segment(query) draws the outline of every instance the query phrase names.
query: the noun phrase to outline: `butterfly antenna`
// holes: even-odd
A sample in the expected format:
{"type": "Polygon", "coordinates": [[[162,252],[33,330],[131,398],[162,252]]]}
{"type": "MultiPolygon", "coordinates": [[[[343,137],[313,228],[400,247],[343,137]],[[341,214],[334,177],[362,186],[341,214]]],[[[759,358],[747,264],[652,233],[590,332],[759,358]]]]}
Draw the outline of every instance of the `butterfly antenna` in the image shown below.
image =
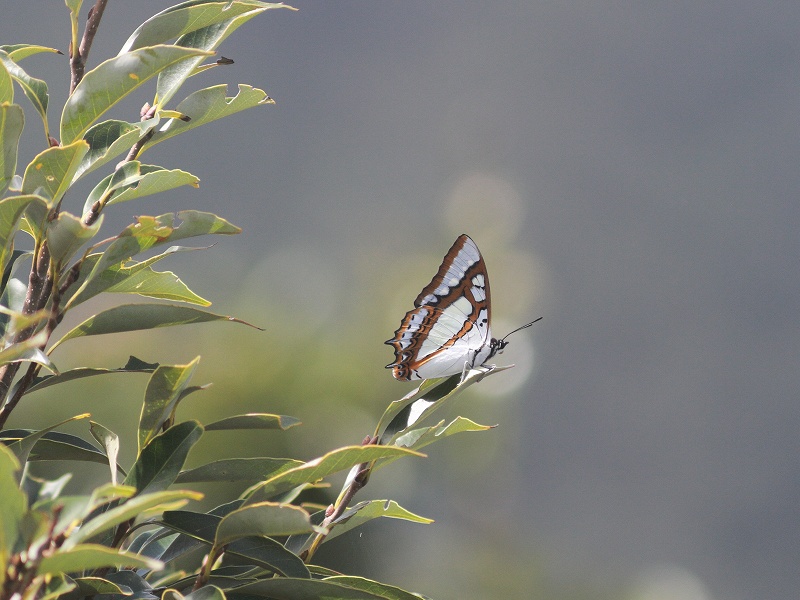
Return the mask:
{"type": "Polygon", "coordinates": [[[501,341],[505,341],[507,337],[514,333],[531,326],[542,319],[544,317],[539,317],[533,321],[515,329],[504,336],[501,340],[501,341]]]}

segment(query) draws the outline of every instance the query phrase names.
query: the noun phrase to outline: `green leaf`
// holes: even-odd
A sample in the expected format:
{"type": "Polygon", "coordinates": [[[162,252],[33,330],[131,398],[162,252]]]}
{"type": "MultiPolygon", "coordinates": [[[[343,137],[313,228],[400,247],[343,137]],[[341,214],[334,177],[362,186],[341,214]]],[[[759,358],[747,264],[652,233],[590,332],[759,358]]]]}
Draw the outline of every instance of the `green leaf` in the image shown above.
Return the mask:
{"type": "Polygon", "coordinates": [[[14,242],[14,237],[18,227],[21,218],[28,206],[32,203],[38,203],[45,208],[47,204],[45,199],[39,196],[31,195],[24,195],[6,198],[0,201],[0,272],[4,272],[9,258],[12,254],[14,242]]]}
{"type": "Polygon", "coordinates": [[[178,402],[198,364],[201,357],[197,357],[187,365],[160,366],[153,372],[148,383],[140,416],[138,430],[138,452],[141,453],[142,449],[158,434],[164,424],[174,412],[178,402]]]}
{"type": "Polygon", "coordinates": [[[169,170],[159,166],[142,164],[137,161],[130,161],[100,182],[88,196],[84,206],[84,213],[88,212],[97,201],[101,201],[104,206],[123,202],[165,191],[186,185],[199,188],[199,178],[185,171],[178,169],[169,170]]]}
{"type": "Polygon", "coordinates": [[[9,107],[13,102],[14,97],[13,80],[2,62],[0,62],[0,106],[9,107]]]}
{"type": "Polygon", "coordinates": [[[67,340],[87,336],[143,330],[180,325],[216,321],[222,321],[235,322],[258,328],[242,320],[230,316],[220,315],[191,307],[162,304],[133,304],[114,307],[91,317],[67,333],[51,347],[50,352],[67,340]]]}
{"type": "Polygon", "coordinates": [[[386,597],[363,590],[357,589],[334,581],[311,579],[285,578],[273,578],[243,585],[235,588],[235,596],[252,597],[257,596],[277,600],[386,600],[386,597]]]}
{"type": "Polygon", "coordinates": [[[117,484],[117,460],[119,449],[119,437],[115,433],[104,426],[94,421],[90,421],[90,432],[95,439],[104,447],[108,461],[111,473],[111,480],[112,484],[117,484]]]}
{"type": "Polygon", "coordinates": [[[424,597],[414,593],[408,592],[399,588],[375,581],[360,577],[350,576],[333,576],[323,580],[329,583],[335,583],[344,585],[352,589],[356,589],[375,594],[387,600],[424,600],[424,597]]]}
{"type": "MultiPolygon", "coordinates": [[[[162,517],[162,525],[185,535],[176,539],[167,551],[160,557],[167,565],[173,560],[205,544],[212,546],[217,529],[224,515],[198,513],[187,511],[166,511],[162,517]],[[189,536],[197,541],[187,540],[185,536],[189,536]]],[[[229,555],[233,554],[245,558],[248,563],[255,564],[290,577],[308,578],[310,574],[307,567],[299,557],[286,549],[283,545],[267,537],[256,537],[252,536],[238,539],[227,546],[225,552],[229,555]]],[[[229,515],[236,507],[229,509],[227,504],[224,513],[229,515]]]]}
{"type": "Polygon", "coordinates": [[[62,550],[52,555],[42,558],[37,571],[39,575],[68,573],[107,567],[113,567],[146,568],[156,570],[162,569],[162,562],[131,553],[94,544],[83,544],[66,550],[62,550]]]}
{"type": "Polygon", "coordinates": [[[154,438],[142,451],[127,477],[124,483],[136,487],[140,494],[155,492],[164,490],[174,482],[184,463],[191,448],[199,439],[203,432],[202,426],[195,421],[189,421],[174,426],[154,438]]]}
{"type": "Polygon", "coordinates": [[[29,461],[56,461],[63,460],[89,462],[104,464],[108,462],[105,454],[94,446],[77,436],[59,432],[48,432],[35,445],[31,452],[29,461]]]}
{"type": "Polygon", "coordinates": [[[85,413],[71,418],[67,419],[49,427],[30,434],[12,443],[8,444],[8,448],[15,454],[20,463],[24,465],[27,461],[31,451],[36,443],[47,433],[67,423],[89,417],[89,413],[85,413]]]}
{"type": "Polygon", "coordinates": [[[145,518],[154,514],[159,514],[165,510],[174,510],[183,506],[189,501],[202,499],[203,495],[197,492],[181,490],[182,491],[163,491],[152,493],[140,494],[101,514],[84,522],[81,527],[67,538],[62,547],[68,549],[89,540],[99,534],[127,521],[138,517],[145,518]]]}
{"type": "Polygon", "coordinates": [[[390,404],[382,416],[376,429],[376,433],[379,437],[382,444],[390,444],[393,439],[407,431],[416,424],[421,422],[446,402],[453,399],[472,385],[487,377],[511,368],[510,366],[494,366],[471,369],[462,380],[460,375],[454,375],[450,377],[426,380],[417,388],[403,398],[390,404]]]}
{"type": "Polygon", "coordinates": [[[26,194],[39,194],[48,199],[49,205],[53,206],[58,202],[69,187],[82,159],[87,152],[89,147],[85,141],[79,140],[69,145],[51,147],[40,153],[26,168],[22,185],[22,192],[26,194]]]}
{"type": "Polygon", "coordinates": [[[206,585],[192,592],[188,596],[184,597],[188,600],[226,600],[225,593],[218,587],[211,585],[206,585]]]}
{"type": "MultiPolygon", "coordinates": [[[[62,114],[60,127],[62,143],[70,143],[80,138],[99,117],[118,102],[163,70],[188,58],[197,57],[197,61],[212,54],[189,48],[159,45],[143,48],[126,53],[105,61],[86,73],[65,104],[62,114]]],[[[159,96],[161,102],[167,101],[163,96],[159,96]]]]}
{"type": "Polygon", "coordinates": [[[28,393],[39,390],[58,384],[94,376],[117,373],[152,373],[159,365],[145,363],[131,356],[128,362],[125,366],[116,369],[96,368],[81,367],[63,372],[56,375],[43,377],[35,381],[34,385],[29,388],[28,393]]]}
{"type": "Polygon", "coordinates": [[[66,212],[60,212],[56,218],[47,229],[47,239],[52,258],[59,267],[67,263],[77,250],[96,235],[102,225],[104,214],[91,225],[87,225],[78,217],[66,212]]]}
{"type": "Polygon", "coordinates": [[[222,519],[217,528],[214,545],[220,547],[230,543],[238,539],[251,536],[275,537],[300,534],[315,531],[325,533],[325,529],[312,525],[309,514],[301,508],[291,505],[267,502],[247,505],[229,514],[222,519]]]}
{"type": "MultiPolygon", "coordinates": [[[[141,270],[148,270],[151,265],[165,258],[171,254],[178,252],[194,251],[208,249],[202,247],[198,248],[192,247],[172,246],[162,253],[151,257],[147,260],[125,264],[121,262],[108,266],[103,272],[92,276],[92,280],[80,293],[79,302],[83,302],[92,297],[113,287],[119,293],[136,293],[132,290],[124,292],[129,286],[125,283],[126,279],[136,276],[141,270]]],[[[84,259],[81,270],[82,275],[78,279],[74,289],[79,290],[103,255],[97,253],[89,255],[84,259]]],[[[72,297],[68,295],[67,298],[71,301],[72,297]]],[[[150,272],[156,273],[151,268],[150,272]]]]}
{"type": "Polygon", "coordinates": [[[488,430],[493,428],[493,426],[480,425],[469,419],[462,417],[458,417],[446,425],[441,421],[437,424],[433,426],[420,428],[409,431],[393,440],[394,445],[410,448],[417,450],[423,447],[457,433],[483,431],[488,430]]]}
{"type": "Polygon", "coordinates": [[[116,594],[125,596],[129,596],[133,593],[130,587],[119,585],[108,580],[98,577],[81,577],[74,580],[77,585],[81,597],[92,596],[100,594],[116,594]]]}
{"type": "Polygon", "coordinates": [[[0,46],[0,50],[6,52],[11,60],[17,62],[29,56],[44,52],[51,53],[62,54],[62,52],[57,49],[43,46],[26,44],[11,44],[0,46]]]}
{"type": "Polygon", "coordinates": [[[63,597],[69,592],[77,587],[77,586],[73,580],[65,575],[64,575],[54,577],[47,581],[41,593],[37,595],[37,600],[55,600],[56,598],[63,597]]]}
{"type": "Polygon", "coordinates": [[[19,141],[24,125],[24,116],[21,106],[14,104],[0,103],[0,139],[3,143],[0,147],[0,195],[7,190],[16,171],[19,141]]]}
{"type": "Polygon", "coordinates": [[[47,110],[49,99],[47,88],[47,84],[43,81],[32,77],[16,64],[6,52],[0,50],[0,60],[10,75],[20,86],[26,96],[40,115],[44,125],[45,135],[49,137],[49,129],[47,121],[47,110]]]}
{"type": "Polygon", "coordinates": [[[120,293],[135,294],[146,297],[158,299],[189,303],[207,307],[211,305],[211,302],[194,293],[176,274],[170,271],[162,272],[156,271],[149,267],[141,268],[137,265],[131,268],[125,267],[120,268],[117,274],[122,281],[104,290],[108,293],[120,293]],[[134,273],[130,273],[132,268],[136,269],[134,273]]]}
{"type": "Polygon", "coordinates": [[[297,486],[318,481],[333,473],[348,469],[356,465],[384,458],[407,456],[425,456],[421,454],[407,449],[390,446],[367,445],[365,446],[349,446],[340,448],[308,462],[277,475],[264,482],[253,487],[246,493],[248,497],[247,504],[258,502],[290,490],[297,486]]]}
{"type": "Polygon", "coordinates": [[[298,419],[290,416],[261,413],[250,413],[230,417],[217,421],[205,426],[206,431],[226,430],[277,429],[285,430],[301,423],[298,419]]]}
{"type": "Polygon", "coordinates": [[[367,522],[379,518],[391,518],[426,524],[432,523],[433,520],[410,512],[392,500],[371,500],[358,503],[345,510],[341,516],[332,524],[331,531],[325,539],[327,541],[367,522]]]}
{"type": "Polygon", "coordinates": [[[47,331],[41,331],[24,341],[14,343],[0,352],[0,365],[18,362],[33,362],[41,365],[56,373],[59,372],[55,366],[41,349],[47,341],[47,331]]]}
{"type": "Polygon", "coordinates": [[[190,117],[188,121],[176,118],[169,119],[161,126],[157,128],[152,137],[144,146],[143,151],[165,140],[199,126],[256,106],[275,104],[273,100],[262,90],[243,84],[238,85],[238,94],[234,97],[226,97],[227,85],[222,84],[194,92],[181,102],[176,108],[177,112],[190,117]]]}
{"type": "MultiPolygon", "coordinates": [[[[176,46],[213,50],[232,32],[251,18],[269,8],[291,8],[280,4],[260,2],[249,0],[245,2],[186,2],[161,12],[142,24],[132,35],[125,44],[121,53],[177,38],[176,46]]],[[[202,61],[202,56],[181,62],[160,75],[157,88],[157,96],[163,104],[168,101],[202,61]]]]}
{"type": "MultiPolygon", "coordinates": [[[[9,565],[8,560],[12,553],[20,530],[20,524],[27,508],[26,496],[19,488],[19,484],[21,464],[14,452],[4,445],[0,443],[0,516],[0,565],[9,565]]],[[[4,567],[0,572],[0,584],[5,580],[6,570],[4,567]]]]}
{"type": "Polygon", "coordinates": [[[79,178],[127,151],[150,129],[154,127],[159,121],[158,117],[134,123],[117,120],[107,120],[93,125],[84,135],[84,139],[89,145],[89,150],[81,162],[73,179],[73,183],[79,178]]]}
{"type": "Polygon", "coordinates": [[[180,473],[175,482],[179,484],[186,483],[210,482],[262,481],[274,476],[288,469],[299,466],[305,463],[296,460],[261,457],[246,458],[221,459],[180,473]]]}
{"type": "MultiPolygon", "coordinates": [[[[87,299],[83,292],[107,269],[117,267],[134,256],[153,247],[191,237],[209,234],[238,234],[242,230],[214,214],[198,211],[180,211],[176,216],[182,221],[178,226],[174,223],[176,215],[170,213],[155,217],[144,216],[137,218],[137,222],[125,228],[111,244],[97,261],[81,285],[67,303],[67,308],[87,299]]],[[[93,295],[103,290],[101,285],[93,285],[93,295]]],[[[113,281],[106,286],[113,285],[113,281]]]]}
{"type": "Polygon", "coordinates": [[[161,11],[146,21],[136,29],[126,41],[121,50],[120,54],[148,46],[166,43],[188,33],[216,24],[224,23],[232,17],[251,11],[254,7],[273,8],[283,7],[291,8],[278,3],[267,3],[251,0],[244,1],[195,0],[190,2],[184,2],[161,11]]]}

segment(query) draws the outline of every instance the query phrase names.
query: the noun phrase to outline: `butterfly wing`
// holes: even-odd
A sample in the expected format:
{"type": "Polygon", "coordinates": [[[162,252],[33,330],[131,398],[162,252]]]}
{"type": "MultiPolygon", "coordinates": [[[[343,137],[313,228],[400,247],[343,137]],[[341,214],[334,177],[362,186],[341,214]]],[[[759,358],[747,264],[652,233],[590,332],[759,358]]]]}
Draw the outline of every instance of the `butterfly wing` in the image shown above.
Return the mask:
{"type": "Polygon", "coordinates": [[[392,368],[394,377],[400,380],[424,379],[461,373],[465,364],[482,364],[490,356],[490,299],[489,284],[485,264],[475,243],[466,235],[461,235],[447,253],[436,275],[415,300],[415,308],[406,314],[392,339],[385,342],[395,347],[395,361],[386,367],[392,368]]]}

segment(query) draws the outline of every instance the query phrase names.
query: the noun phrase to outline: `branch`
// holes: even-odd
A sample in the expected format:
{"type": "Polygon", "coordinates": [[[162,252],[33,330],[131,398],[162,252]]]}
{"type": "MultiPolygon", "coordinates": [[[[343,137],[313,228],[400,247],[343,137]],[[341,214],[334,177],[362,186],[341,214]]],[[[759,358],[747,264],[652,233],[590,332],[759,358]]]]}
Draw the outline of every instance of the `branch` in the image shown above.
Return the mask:
{"type": "Polygon", "coordinates": [[[70,95],[82,79],[84,75],[86,63],[90,49],[98,28],[108,0],[96,0],[95,4],[89,11],[88,17],[84,33],[78,48],[71,48],[71,74],[70,95]]]}

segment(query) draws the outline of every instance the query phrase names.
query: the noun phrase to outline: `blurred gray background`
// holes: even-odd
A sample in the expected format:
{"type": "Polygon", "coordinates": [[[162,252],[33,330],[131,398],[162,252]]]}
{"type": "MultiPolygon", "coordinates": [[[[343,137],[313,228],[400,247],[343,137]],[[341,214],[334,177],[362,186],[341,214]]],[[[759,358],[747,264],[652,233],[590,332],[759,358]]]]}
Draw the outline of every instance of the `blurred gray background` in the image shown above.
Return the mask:
{"type": "MultiPolygon", "coordinates": [[[[198,174],[202,187],[124,206],[105,223],[110,235],[136,215],[188,208],[211,210],[244,227],[244,235],[222,240],[208,253],[179,258],[171,266],[217,309],[265,325],[265,334],[238,331],[218,360],[245,347],[253,362],[233,368],[232,385],[258,371],[265,386],[251,410],[271,410],[273,396],[307,400],[281,409],[304,420],[308,438],[298,452],[305,459],[367,434],[387,402],[410,390],[383,370],[392,350],[384,345],[458,233],[470,233],[484,254],[492,283],[494,330],[499,335],[540,315],[545,320],[515,337],[500,361],[518,366],[487,381],[453,411],[499,428],[430,447],[430,458],[381,471],[364,494],[391,495],[411,510],[436,519],[432,526],[379,523],[337,545],[339,552],[369,554],[361,574],[445,598],[601,597],[692,600],[793,598],[800,586],[799,286],[800,6],[797,2],[417,2],[295,1],[298,12],[277,9],[251,21],[220,47],[236,64],[214,70],[189,86],[246,83],[265,89],[278,104],[239,114],[156,147],[144,160],[198,174]],[[305,379],[302,387],[274,383],[285,371],[305,379]]],[[[0,43],[26,42],[67,48],[69,30],[63,1],[4,3],[0,43]]],[[[92,65],[115,54],[131,30],[169,2],[111,0],[89,60],[92,65]]],[[[55,130],[68,83],[66,58],[47,55],[26,59],[22,66],[51,83],[51,125],[55,130]]],[[[24,162],[41,150],[40,126],[20,93],[28,118],[24,162]]],[[[204,357],[218,349],[221,328],[187,335],[204,357]]],[[[113,116],[134,121],[146,94],[113,116]]],[[[208,375],[221,399],[226,393],[225,376],[208,375]]]]}

